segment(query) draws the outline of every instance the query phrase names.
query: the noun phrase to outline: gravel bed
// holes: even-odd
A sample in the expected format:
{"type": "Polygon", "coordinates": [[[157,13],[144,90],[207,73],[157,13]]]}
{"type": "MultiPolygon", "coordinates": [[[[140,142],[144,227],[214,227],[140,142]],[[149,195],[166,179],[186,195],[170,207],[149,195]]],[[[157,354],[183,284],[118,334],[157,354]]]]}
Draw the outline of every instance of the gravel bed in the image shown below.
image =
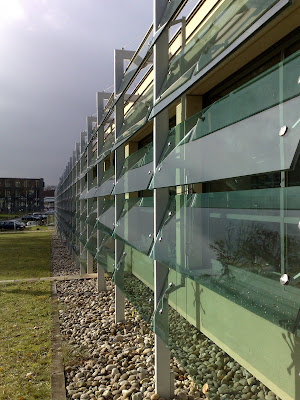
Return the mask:
{"type": "MultiPolygon", "coordinates": [[[[79,281],[57,281],[57,288],[65,365],[67,399],[84,399],[109,400],[126,399],[139,400],[146,399],[157,400],[161,398],[154,391],[154,334],[127,300],[125,310],[126,322],[114,324],[114,287],[110,279],[107,279],[108,292],[97,293],[96,281],[90,279],[79,281]]],[[[185,335],[183,351],[189,355],[186,367],[191,372],[194,368],[200,384],[196,385],[185,369],[177,363],[176,359],[172,357],[171,364],[175,379],[175,398],[182,400],[196,400],[201,399],[218,400],[243,399],[280,400],[279,398],[211,341],[194,328],[192,332],[188,330],[191,326],[185,326],[186,321],[182,319],[181,326],[177,326],[178,332],[184,332],[184,327],[189,333],[185,335]]],[[[58,275],[78,272],[71,260],[67,251],[55,237],[52,243],[52,254],[53,270],[58,275]]]]}
{"type": "Polygon", "coordinates": [[[54,233],[51,237],[51,267],[52,276],[74,275],[78,275],[80,272],[80,270],[73,261],[70,255],[69,251],[66,246],[63,245],[59,237],[54,233]]]}

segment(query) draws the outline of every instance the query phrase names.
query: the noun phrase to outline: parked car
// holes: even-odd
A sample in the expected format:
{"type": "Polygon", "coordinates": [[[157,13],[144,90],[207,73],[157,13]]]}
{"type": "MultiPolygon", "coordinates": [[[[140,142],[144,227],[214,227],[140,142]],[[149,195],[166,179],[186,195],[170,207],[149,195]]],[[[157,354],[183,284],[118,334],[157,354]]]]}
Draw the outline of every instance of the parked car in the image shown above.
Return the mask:
{"type": "Polygon", "coordinates": [[[23,215],[21,219],[23,220],[21,221],[33,221],[37,219],[32,215],[23,215]]]}
{"type": "Polygon", "coordinates": [[[0,230],[24,230],[25,228],[25,224],[19,221],[16,221],[12,220],[10,221],[1,221],[0,224],[0,230]]]}
{"type": "Polygon", "coordinates": [[[34,226],[38,225],[38,222],[36,221],[29,221],[25,224],[28,226],[34,226]]]}

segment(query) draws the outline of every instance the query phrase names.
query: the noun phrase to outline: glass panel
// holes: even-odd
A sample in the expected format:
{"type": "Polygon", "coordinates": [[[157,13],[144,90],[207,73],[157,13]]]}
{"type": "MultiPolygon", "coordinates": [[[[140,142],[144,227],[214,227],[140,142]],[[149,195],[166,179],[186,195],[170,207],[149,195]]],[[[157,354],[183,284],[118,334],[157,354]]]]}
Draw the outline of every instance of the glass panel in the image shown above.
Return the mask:
{"type": "Polygon", "coordinates": [[[147,122],[153,103],[153,87],[151,83],[150,88],[145,91],[138,99],[136,102],[128,112],[124,119],[123,126],[117,139],[116,140],[116,144],[115,148],[123,142],[130,137],[143,126],[147,122]]]}
{"type": "MultiPolygon", "coordinates": [[[[215,304],[207,305],[205,301],[202,305],[203,290],[198,283],[189,280],[174,271],[166,271],[167,277],[165,283],[165,289],[154,315],[151,326],[154,331],[167,346],[173,356],[201,388],[207,383],[209,392],[204,397],[208,399],[226,399],[233,398],[240,399],[245,386],[251,394],[251,387],[259,386],[259,382],[252,378],[251,385],[247,382],[243,385],[233,383],[238,382],[233,371],[233,365],[242,375],[250,377],[252,374],[244,375],[247,371],[212,341],[200,332],[200,321],[206,327],[206,317],[210,321],[213,308],[217,309],[213,316],[219,315],[215,324],[219,328],[214,330],[214,334],[224,342],[228,340],[231,350],[238,347],[236,342],[229,342],[233,338],[230,334],[222,332],[222,328],[226,323],[215,304]]],[[[238,330],[235,317],[229,322],[237,332],[238,330]]],[[[183,372],[178,371],[177,380],[183,380],[185,376],[183,372]]],[[[193,393],[195,397],[202,398],[203,391],[193,393]]]]}
{"type": "Polygon", "coordinates": [[[123,255],[121,261],[119,262],[114,275],[114,280],[116,284],[123,292],[130,302],[144,319],[149,322],[153,313],[154,296],[153,292],[154,282],[153,260],[129,246],[125,245],[123,255]]]}
{"type": "Polygon", "coordinates": [[[120,86],[116,94],[117,97],[121,95],[121,93],[125,90],[143,62],[146,56],[149,51],[151,42],[153,37],[153,30],[152,26],[151,26],[133,57],[132,58],[129,64],[124,73],[124,76],[120,86]]]}
{"type": "Polygon", "coordinates": [[[300,125],[299,120],[300,100],[299,96],[267,110],[193,141],[189,140],[193,132],[188,133],[184,139],[167,156],[160,164],[155,173],[151,187],[155,188],[218,180],[240,176],[250,175],[290,169],[295,161],[300,137],[300,125]],[[282,136],[278,135],[282,128],[287,133],[282,136]]]}
{"type": "Polygon", "coordinates": [[[292,332],[299,308],[300,283],[298,277],[300,270],[300,237],[299,226],[300,207],[296,197],[300,195],[300,186],[299,187],[282,188],[185,195],[172,197],[160,231],[151,253],[153,258],[195,280],[205,286],[255,313],[292,332]],[[287,272],[290,277],[290,285],[284,287],[280,283],[280,277],[287,272]]]}
{"type": "Polygon", "coordinates": [[[104,143],[99,156],[97,162],[99,162],[103,159],[109,154],[110,154],[113,144],[114,146],[115,134],[113,129],[109,134],[104,140],[104,143]]]}
{"type": "Polygon", "coordinates": [[[78,199],[83,200],[85,200],[86,199],[87,191],[88,193],[87,188],[85,188],[81,193],[80,198],[78,199]]]}
{"type": "Polygon", "coordinates": [[[86,227],[82,233],[81,233],[79,237],[79,241],[84,245],[86,244],[87,238],[87,230],[86,227]]]}
{"type": "Polygon", "coordinates": [[[187,1],[185,0],[169,0],[166,5],[166,7],[160,20],[159,23],[158,27],[160,28],[168,22],[171,18],[181,3],[185,3],[187,1]]]}
{"type": "Polygon", "coordinates": [[[147,197],[143,198],[134,198],[125,200],[124,209],[117,223],[114,233],[115,237],[125,242],[136,249],[145,254],[148,254],[153,240],[154,209],[152,197],[147,197]]]}
{"type": "Polygon", "coordinates": [[[95,257],[97,252],[97,232],[98,231],[94,230],[91,235],[87,241],[85,245],[85,247],[93,257],[95,257]]]}
{"type": "Polygon", "coordinates": [[[113,165],[106,171],[105,171],[100,185],[96,191],[95,193],[95,197],[105,196],[111,194],[115,184],[115,169],[113,165]]]}
{"type": "Polygon", "coordinates": [[[94,187],[90,189],[86,195],[86,199],[89,199],[95,197],[95,194],[98,188],[96,187],[94,187]]]}
{"type": "Polygon", "coordinates": [[[97,206],[95,206],[89,214],[86,220],[86,223],[90,225],[90,226],[94,226],[96,222],[97,214],[97,206]]]}
{"type": "Polygon", "coordinates": [[[114,190],[114,194],[118,194],[143,190],[148,188],[150,181],[152,177],[153,165],[153,143],[150,144],[132,154],[126,158],[123,168],[114,190]]]}
{"type": "Polygon", "coordinates": [[[115,243],[114,239],[110,236],[105,234],[104,233],[100,242],[100,245],[97,251],[95,258],[98,263],[106,272],[111,278],[112,276],[114,271],[115,255],[115,243]]]}
{"type": "Polygon", "coordinates": [[[242,0],[238,2],[230,0],[225,0],[209,14],[209,16],[204,23],[202,23],[192,40],[190,40],[182,51],[170,63],[169,70],[161,89],[160,99],[164,98],[179,87],[189,79],[188,76],[183,79],[179,79],[186,74],[191,75],[200,71],[226,49],[262,16],[268,9],[280,0],[266,0],[262,2],[255,0],[242,0]]]}
{"type": "MultiPolygon", "coordinates": [[[[300,63],[300,50],[293,55],[257,77],[241,87],[208,107],[198,114],[199,117],[196,130],[192,140],[194,140],[230,125],[275,106],[299,95],[300,89],[298,82],[300,63]]],[[[284,123],[283,116],[281,114],[282,123],[284,123]]]]}
{"type": "Polygon", "coordinates": [[[79,220],[85,222],[85,221],[87,217],[87,208],[86,205],[80,215],[79,220]]]}
{"type": "Polygon", "coordinates": [[[80,209],[78,209],[75,214],[75,218],[77,218],[77,220],[80,216],[80,209]]]}
{"type": "Polygon", "coordinates": [[[111,235],[113,231],[114,227],[115,215],[115,202],[114,197],[113,199],[105,200],[103,207],[97,220],[97,229],[107,233],[107,234],[111,235]]]}
{"type": "Polygon", "coordinates": [[[160,158],[160,163],[173,151],[176,146],[185,144],[191,139],[191,135],[195,131],[191,129],[194,128],[202,114],[202,112],[198,112],[191,117],[180,123],[173,128],[169,132],[168,137],[163,150],[162,155],[160,158]]]}
{"type": "Polygon", "coordinates": [[[97,151],[94,151],[92,154],[92,155],[89,161],[89,167],[92,167],[94,165],[97,158],[97,151]]]}

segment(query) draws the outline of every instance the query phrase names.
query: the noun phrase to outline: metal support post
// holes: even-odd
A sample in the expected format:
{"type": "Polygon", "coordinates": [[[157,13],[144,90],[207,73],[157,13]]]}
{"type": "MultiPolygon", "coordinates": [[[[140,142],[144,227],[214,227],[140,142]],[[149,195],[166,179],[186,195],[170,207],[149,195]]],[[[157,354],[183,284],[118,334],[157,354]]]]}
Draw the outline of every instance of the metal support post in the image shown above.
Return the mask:
{"type": "MultiPolygon", "coordinates": [[[[124,59],[132,58],[133,52],[121,50],[115,50],[114,57],[114,92],[116,97],[122,81],[124,70],[124,59]]],[[[115,284],[115,322],[117,323],[125,320],[125,300],[123,292],[115,284]]],[[[117,139],[123,126],[124,116],[124,94],[119,97],[115,107],[115,139],[117,139]]],[[[123,145],[115,151],[115,180],[117,180],[123,165],[125,155],[123,145]]],[[[115,196],[115,226],[123,209],[124,203],[125,195],[115,196]]],[[[124,250],[124,244],[117,240],[115,240],[115,269],[116,269],[124,250]]]]}
{"type": "MultiPolygon", "coordinates": [[[[106,291],[107,289],[104,271],[103,267],[97,262],[97,291],[106,291]]],[[[97,142],[98,144],[97,152],[98,152],[97,156],[100,156],[104,141],[104,128],[102,124],[98,129],[98,138],[97,142]]],[[[100,187],[102,180],[104,172],[104,163],[103,161],[97,164],[97,186],[100,187]]],[[[101,93],[97,93],[97,101],[98,109],[97,118],[99,122],[100,120],[104,107],[103,104],[103,100],[101,93]]],[[[99,218],[104,202],[104,197],[97,197],[97,218],[99,218]]],[[[101,237],[101,231],[97,230],[97,252],[101,244],[102,235],[101,237]]]]}
{"type": "MultiPolygon", "coordinates": [[[[163,341],[155,334],[155,392],[165,399],[169,399],[173,391],[170,367],[170,353],[163,341]]],[[[164,30],[158,39],[154,47],[154,103],[158,97],[161,87],[167,73],[169,61],[168,50],[168,29],[164,30]]],[[[167,109],[158,114],[154,119],[153,133],[154,171],[157,166],[165,144],[168,134],[169,122],[168,111],[167,109]]],[[[166,209],[168,204],[169,195],[167,187],[164,189],[154,189],[154,238],[156,239],[166,209]]],[[[154,261],[154,307],[157,308],[161,295],[163,291],[168,272],[167,268],[162,266],[158,261],[154,261]]],[[[168,0],[154,0],[154,34],[159,28],[160,20],[167,5],[168,0]]]]}

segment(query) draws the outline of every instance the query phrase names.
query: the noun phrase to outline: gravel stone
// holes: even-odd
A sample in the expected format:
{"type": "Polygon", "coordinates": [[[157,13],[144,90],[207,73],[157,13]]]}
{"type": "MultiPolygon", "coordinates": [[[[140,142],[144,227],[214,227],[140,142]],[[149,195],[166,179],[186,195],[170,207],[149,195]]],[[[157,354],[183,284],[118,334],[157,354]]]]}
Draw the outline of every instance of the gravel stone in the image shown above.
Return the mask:
{"type": "MultiPolygon", "coordinates": [[[[118,400],[140,400],[144,399],[163,400],[154,390],[154,335],[147,324],[136,312],[129,302],[125,299],[125,322],[114,324],[114,286],[111,280],[107,279],[107,292],[97,293],[95,278],[83,280],[63,280],[56,283],[59,305],[59,314],[61,333],[66,354],[65,371],[67,399],[118,400]]],[[[181,362],[181,366],[175,358],[171,358],[171,369],[174,373],[175,391],[175,400],[200,400],[206,397],[210,400],[248,400],[281,400],[240,365],[200,332],[182,319],[170,321],[170,331],[174,333],[170,341],[175,340],[176,356],[181,362]],[[201,388],[206,382],[209,388],[205,396],[201,388]],[[197,379],[199,386],[192,380],[191,376],[197,379]]],[[[57,236],[53,235],[51,250],[52,276],[71,275],[79,275],[79,269],[72,260],[68,251],[57,236]]]]}

